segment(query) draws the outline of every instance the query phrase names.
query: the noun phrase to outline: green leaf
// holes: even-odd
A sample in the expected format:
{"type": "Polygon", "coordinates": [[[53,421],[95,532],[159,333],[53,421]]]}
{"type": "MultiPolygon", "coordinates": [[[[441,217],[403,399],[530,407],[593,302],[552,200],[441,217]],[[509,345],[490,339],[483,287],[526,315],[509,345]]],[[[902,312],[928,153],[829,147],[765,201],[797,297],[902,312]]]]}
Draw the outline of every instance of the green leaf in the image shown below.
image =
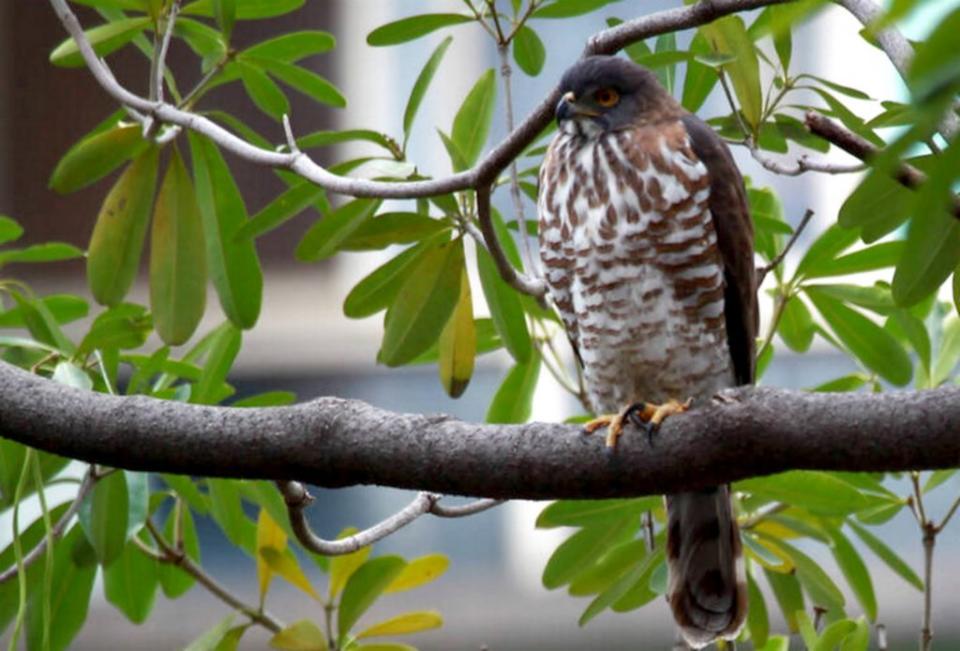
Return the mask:
{"type": "MultiPolygon", "coordinates": [[[[748,197],[752,219],[756,229],[756,239],[755,248],[766,260],[771,261],[779,254],[781,247],[781,235],[783,227],[775,224],[785,225],[783,207],[777,194],[770,188],[748,188],[748,197]]],[[[779,265],[773,269],[775,274],[783,273],[779,265]]]]}
{"type": "Polygon", "coordinates": [[[781,338],[788,347],[797,352],[806,352],[811,345],[815,332],[812,316],[802,299],[798,296],[792,296],[786,302],[777,331],[781,338]]]}
{"type": "MultiPolygon", "coordinates": [[[[128,18],[110,22],[85,31],[84,33],[97,55],[102,58],[122,47],[132,40],[151,24],[150,17],[143,17],[128,18]]],[[[55,66],[72,68],[81,67],[85,64],[74,38],[68,38],[57,46],[50,55],[49,60],[55,66]]]]}
{"type": "Polygon", "coordinates": [[[824,261],[815,267],[807,271],[806,276],[812,278],[860,273],[895,266],[901,258],[903,250],[903,242],[895,241],[893,242],[884,242],[841,256],[829,261],[824,261]]]}
{"type": "Polygon", "coordinates": [[[452,37],[447,37],[436,47],[420,72],[412,88],[404,111],[403,120],[404,144],[409,138],[414,120],[428,88],[448,48],[452,42],[452,37]]]}
{"type": "Polygon", "coordinates": [[[166,175],[158,194],[154,212],[151,237],[150,280],[150,299],[156,330],[165,343],[178,346],[188,340],[195,330],[204,311],[206,290],[206,265],[200,212],[189,175],[178,152],[174,147],[166,175]]]}
{"type": "Polygon", "coordinates": [[[845,535],[838,529],[831,529],[829,533],[832,543],[831,550],[836,561],[847,582],[870,621],[876,621],[877,613],[877,603],[873,584],[867,567],[858,552],[845,535]]]}
{"type": "Polygon", "coordinates": [[[327,52],[335,47],[336,43],[335,37],[328,32],[315,30],[307,30],[288,33],[263,41],[240,52],[240,56],[261,59],[269,59],[291,63],[307,57],[327,52]]]}
{"type": "Polygon", "coordinates": [[[960,359],[960,319],[951,316],[944,324],[936,360],[933,365],[930,382],[931,386],[938,386],[947,380],[960,359]]]}
{"type": "Polygon", "coordinates": [[[344,301],[343,310],[345,315],[351,318],[364,318],[385,309],[391,305],[410,272],[415,269],[420,258],[432,248],[422,244],[407,249],[382,265],[361,280],[350,292],[344,301]]]}
{"type": "Polygon", "coordinates": [[[297,397],[294,392],[286,391],[268,391],[234,401],[230,406],[241,408],[265,407],[284,406],[290,405],[296,402],[297,397]]]}
{"type": "Polygon", "coordinates": [[[795,565],[796,575],[808,594],[815,603],[833,610],[835,609],[842,614],[845,600],[841,591],[827,573],[811,558],[782,539],[777,539],[776,544],[788,554],[795,565]]]}
{"type": "Polygon", "coordinates": [[[838,223],[845,228],[863,227],[863,238],[865,242],[871,242],[896,228],[909,217],[916,199],[916,195],[893,179],[884,171],[877,169],[870,172],[847,198],[841,207],[838,216],[838,223]]]}
{"type": "Polygon", "coordinates": [[[848,349],[868,368],[874,371],[891,383],[900,386],[907,384],[912,376],[912,363],[902,346],[892,336],[866,317],[825,293],[819,291],[814,287],[806,287],[807,295],[834,332],[848,349]]]}
{"type": "Polygon", "coordinates": [[[830,296],[840,301],[869,309],[879,314],[891,314],[896,308],[891,295],[889,286],[881,285],[868,286],[844,284],[818,284],[814,285],[805,285],[804,290],[812,289],[817,292],[830,296]]]}
{"type": "Polygon", "coordinates": [[[252,555],[255,555],[255,527],[244,512],[241,500],[239,480],[206,478],[210,503],[210,512],[216,522],[233,544],[243,549],[252,555]]]}
{"type": "Polygon", "coordinates": [[[753,577],[752,573],[748,571],[747,576],[748,599],[747,616],[747,625],[755,650],[766,646],[769,633],[769,618],[764,598],[753,577]]]}
{"type": "Polygon", "coordinates": [[[478,159],[488,137],[493,114],[496,96],[496,80],[495,71],[491,68],[481,75],[462,103],[453,121],[451,138],[463,156],[467,166],[472,166],[478,159]]]}
{"type": "Polygon", "coordinates": [[[271,638],[270,645],[274,648],[289,651],[327,651],[328,647],[326,637],[316,624],[309,620],[301,620],[289,625],[271,638]]]}
{"type": "Polygon", "coordinates": [[[189,138],[194,169],[197,202],[203,230],[210,275],[224,313],[237,326],[244,329],[253,328],[259,316],[262,300],[263,279],[260,264],[253,241],[237,237],[238,232],[248,224],[246,206],[230,170],[215,143],[190,131],[189,138]]]}
{"type": "Polygon", "coordinates": [[[840,253],[848,248],[859,239],[856,230],[843,228],[837,225],[832,225],[821,234],[809,247],[798,265],[796,272],[798,278],[805,275],[809,270],[813,270],[833,259],[840,253]]]}
{"type": "Polygon", "coordinates": [[[341,246],[341,250],[357,251],[362,250],[379,250],[394,244],[409,244],[451,229],[450,223],[446,220],[432,218],[416,213],[394,212],[396,213],[382,213],[362,223],[341,246]]]}
{"type": "Polygon", "coordinates": [[[367,44],[373,46],[387,46],[410,41],[442,28],[473,21],[473,17],[468,15],[447,13],[427,14],[413,16],[389,23],[377,28],[367,35],[367,44]]]}
{"type": "Polygon", "coordinates": [[[523,423],[529,419],[532,409],[533,396],[539,376],[541,360],[539,355],[535,350],[525,362],[517,362],[507,374],[490,403],[485,420],[489,423],[523,423]]]}
{"type": "Polygon", "coordinates": [[[23,229],[16,221],[9,217],[4,215],[0,215],[0,244],[4,244],[19,239],[23,233],[23,229]]]}
{"type": "Polygon", "coordinates": [[[243,60],[253,62],[292,88],[322,104],[339,108],[346,107],[346,100],[337,88],[323,77],[309,70],[291,63],[269,59],[253,59],[245,56],[243,60]]]}
{"type": "Polygon", "coordinates": [[[460,273],[464,266],[464,254],[462,238],[426,250],[418,259],[404,281],[387,313],[384,336],[378,359],[389,367],[406,364],[428,348],[439,336],[455,307],[461,290],[460,273]]]}
{"type": "Polygon", "coordinates": [[[209,501],[190,477],[182,475],[166,474],[160,475],[166,484],[194,510],[199,514],[206,514],[209,509],[209,501]]]}
{"type": "MultiPolygon", "coordinates": [[[[855,629],[845,637],[839,651],[868,651],[871,631],[866,619],[861,616],[855,622],[855,629]]],[[[825,633],[821,639],[827,639],[825,633]]],[[[823,651],[831,651],[829,648],[823,651]]]]}
{"type": "Polygon", "coordinates": [[[537,518],[536,528],[551,528],[561,526],[587,527],[616,522],[629,518],[639,519],[644,512],[661,507],[663,503],[661,496],[650,496],[641,498],[600,500],[561,500],[548,505],[537,518]]]}
{"type": "MultiPolygon", "coordinates": [[[[668,32],[658,36],[655,42],[655,53],[660,54],[676,54],[682,60],[689,58],[683,53],[677,52],[676,37],[674,32],[668,32]]],[[[655,69],[655,73],[663,86],[672,95],[674,91],[674,85],[676,74],[676,61],[659,66],[650,66],[655,69]]]]}
{"type": "MultiPolygon", "coordinates": [[[[195,562],[200,562],[200,551],[199,542],[191,509],[185,505],[181,509],[172,508],[168,513],[164,529],[164,535],[167,540],[175,542],[177,528],[182,538],[184,553],[195,562]],[[176,526],[176,516],[179,512],[180,519],[179,527],[176,526]]],[[[159,582],[165,596],[170,599],[174,599],[188,592],[195,583],[194,577],[175,564],[167,563],[161,563],[158,569],[158,576],[159,582]]]]}
{"type": "Polygon", "coordinates": [[[792,471],[766,477],[761,477],[743,480],[734,484],[736,490],[745,491],[774,500],[780,501],[826,515],[843,515],[857,511],[868,506],[868,501],[854,486],[828,473],[816,471],[792,471]]]}
{"type": "Polygon", "coordinates": [[[284,94],[276,84],[262,69],[243,60],[239,60],[233,65],[239,74],[242,83],[247,94],[257,107],[266,114],[279,122],[285,114],[290,114],[289,102],[284,94]]]}
{"type": "MultiPolygon", "coordinates": [[[[304,4],[305,0],[235,0],[236,6],[236,20],[248,20],[273,17],[283,15],[299,9],[304,4]]],[[[198,0],[185,5],[181,13],[214,17],[213,0],[198,0]]]]}
{"type": "Polygon", "coordinates": [[[60,361],[55,368],[51,379],[66,385],[86,390],[93,390],[93,385],[92,380],[85,370],[68,361],[60,361]]]}
{"type": "Polygon", "coordinates": [[[119,178],[104,200],[90,242],[87,260],[87,277],[92,294],[99,303],[106,305],[116,305],[124,299],[135,279],[138,271],[156,186],[159,156],[159,149],[150,147],[137,157],[119,178]]]}
{"type": "Polygon", "coordinates": [[[128,486],[124,473],[118,470],[98,482],[91,493],[81,505],[78,515],[80,524],[95,552],[98,560],[104,567],[108,566],[121,555],[127,539],[129,501],[128,486]]]}
{"type": "MultiPolygon", "coordinates": [[[[477,247],[477,265],[482,288],[495,326],[505,345],[517,362],[522,363],[529,360],[533,349],[522,304],[518,293],[502,279],[492,258],[485,248],[477,247]]],[[[500,238],[503,244],[504,239],[500,238]]]]}
{"type": "Polygon", "coordinates": [[[341,641],[345,639],[352,627],[381,594],[400,573],[407,564],[400,556],[388,555],[368,560],[355,571],[346,582],[340,601],[337,616],[337,628],[341,641]]]}
{"type": "Polygon", "coordinates": [[[932,472],[923,487],[923,494],[928,493],[949,480],[958,472],[957,469],[947,469],[945,470],[939,470],[932,472]]]}
{"type": "MultiPolygon", "coordinates": [[[[568,593],[572,596],[579,596],[598,595],[603,592],[609,595],[609,589],[616,584],[642,561],[647,557],[646,540],[636,538],[619,544],[611,548],[600,557],[597,562],[589,566],[572,581],[568,588],[568,593]]],[[[636,577],[628,582],[617,595],[610,595],[604,609],[616,601],[636,582],[636,577]]]]}
{"type": "Polygon", "coordinates": [[[307,149],[328,146],[347,142],[364,141],[376,144],[392,154],[397,150],[397,145],[390,137],[380,132],[366,129],[347,129],[343,130],[319,130],[297,138],[297,144],[302,149],[307,149]]]}
{"type": "Polygon", "coordinates": [[[211,62],[218,61],[225,56],[227,49],[227,43],[221,33],[201,22],[179,15],[174,26],[174,35],[182,40],[200,57],[211,62]]]}
{"type": "Polygon", "coordinates": [[[231,629],[236,614],[232,613],[204,633],[185,648],[184,651],[219,651],[218,647],[220,643],[231,629]]]}
{"type": "MultiPolygon", "coordinates": [[[[86,317],[89,311],[89,305],[80,297],[68,294],[45,295],[40,301],[56,323],[62,325],[86,317]]],[[[15,306],[5,311],[0,311],[0,328],[19,328],[26,327],[23,311],[19,306],[15,306]]]]}
{"type": "Polygon", "coordinates": [[[922,101],[940,92],[949,93],[951,88],[955,89],[958,82],[958,66],[960,66],[960,54],[956,47],[955,36],[960,28],[960,10],[955,9],[940,20],[931,34],[917,46],[917,52],[911,63],[908,75],[908,81],[915,98],[922,101]]]}
{"type": "Polygon", "coordinates": [[[328,258],[338,251],[342,243],[346,240],[366,221],[376,212],[380,205],[380,200],[368,199],[354,199],[335,210],[318,221],[306,232],[297,246],[295,253],[297,259],[304,262],[315,262],[328,258]]]}
{"type": "Polygon", "coordinates": [[[446,572],[450,564],[449,558],[442,554],[430,554],[409,561],[384,591],[385,594],[407,591],[433,581],[446,572]]]}
{"type": "Polygon", "coordinates": [[[207,353],[200,378],[196,383],[192,392],[190,402],[197,404],[214,404],[220,393],[220,388],[226,380],[227,375],[241,347],[242,341],[242,333],[231,322],[226,322],[215,330],[215,336],[207,353]]]}
{"type": "Polygon", "coordinates": [[[109,174],[123,163],[136,155],[148,145],[141,135],[141,128],[138,124],[117,126],[105,131],[90,136],[73,145],[58,163],[51,177],[49,184],[52,189],[61,194],[71,193],[89,185],[109,174]]]}
{"type": "MultiPolygon", "coordinates": [[[[682,98],[682,104],[688,111],[695,112],[700,109],[719,79],[715,68],[700,62],[696,57],[687,61],[682,98]]],[[[698,30],[695,34],[690,44],[690,52],[700,56],[710,54],[710,46],[702,32],[698,30]]]]}
{"type": "Polygon", "coordinates": [[[53,571],[49,580],[50,592],[40,589],[34,590],[30,596],[26,615],[27,649],[33,651],[43,648],[44,629],[49,632],[49,650],[54,651],[66,650],[85,622],[97,568],[95,564],[79,565],[74,561],[73,552],[76,545],[85,545],[80,527],[74,527],[54,548],[53,571]],[[48,600],[50,608],[50,622],[45,622],[43,601],[48,600]]]}
{"type": "Polygon", "coordinates": [[[229,42],[231,37],[236,17],[236,4],[235,0],[213,0],[214,15],[218,26],[223,34],[225,41],[229,42]]]}
{"type": "Polygon", "coordinates": [[[552,3],[543,5],[532,14],[532,18],[565,18],[585,14],[596,10],[615,1],[616,0],[555,0],[552,3]]]}
{"type": "Polygon", "coordinates": [[[714,52],[735,57],[731,62],[723,64],[722,68],[729,75],[732,86],[740,105],[740,109],[747,124],[755,131],[759,127],[762,110],[762,97],[759,73],[759,63],[755,47],[746,30],[743,20],[738,16],[727,16],[699,28],[711,45],[714,52]]]}
{"type": "Polygon", "coordinates": [[[38,341],[66,353],[72,354],[76,347],[65,335],[45,302],[27,298],[14,290],[10,294],[17,304],[17,308],[24,323],[32,336],[38,341]]]}
{"type": "MultiPolygon", "coordinates": [[[[345,555],[334,556],[330,561],[328,592],[328,600],[332,600],[339,595],[355,571],[366,562],[372,550],[372,546],[367,546],[345,555]]],[[[342,539],[358,533],[355,528],[350,527],[340,532],[336,539],[342,539]]]]}
{"type": "Polygon", "coordinates": [[[22,249],[14,249],[0,252],[0,266],[11,263],[30,263],[63,261],[83,256],[83,251],[70,244],[58,242],[35,244],[22,249]]]}
{"type": "Polygon", "coordinates": [[[145,622],[153,607],[158,583],[158,563],[156,559],[149,557],[131,541],[124,548],[120,556],[104,572],[104,590],[107,600],[115,606],[131,621],[138,624],[145,622]]]}
{"type": "Polygon", "coordinates": [[[616,522],[582,529],[571,536],[556,549],[548,561],[542,576],[542,584],[548,589],[555,589],[568,583],[610,548],[626,541],[639,529],[639,519],[626,518],[616,522]]]}
{"type": "Polygon", "coordinates": [[[537,76],[542,70],[546,56],[545,46],[536,32],[524,24],[518,28],[514,37],[512,51],[514,59],[520,69],[530,76],[537,76]]]}
{"type": "Polygon", "coordinates": [[[791,573],[777,573],[764,568],[764,574],[770,586],[779,605],[790,632],[797,632],[799,628],[798,613],[802,614],[805,608],[803,595],[797,577],[791,573]]]}
{"type": "Polygon", "coordinates": [[[441,615],[435,611],[419,611],[404,613],[374,625],[357,634],[357,639],[379,636],[409,634],[442,627],[443,621],[441,615]]]}
{"type": "Polygon", "coordinates": [[[308,181],[301,181],[289,187],[248,221],[239,227],[234,235],[235,240],[255,238],[273,230],[292,218],[297,216],[314,203],[326,192],[323,188],[308,181]]]}
{"type": "Polygon", "coordinates": [[[856,373],[843,376],[834,380],[829,381],[816,386],[812,391],[821,392],[841,392],[854,391],[864,386],[867,380],[864,374],[860,373],[856,373]]]}
{"type": "Polygon", "coordinates": [[[848,524],[867,547],[885,563],[892,570],[919,591],[923,591],[923,582],[917,574],[888,546],[871,532],[852,521],[847,520],[848,524]]]}
{"type": "Polygon", "coordinates": [[[472,376],[477,348],[477,339],[473,315],[472,296],[467,272],[464,267],[459,273],[461,277],[461,285],[460,294],[455,308],[439,337],[439,352],[438,371],[441,383],[448,395],[456,399],[464,392],[472,376]]]}
{"type": "Polygon", "coordinates": [[[951,197],[960,166],[960,142],[954,142],[943,154],[924,185],[920,188],[914,215],[892,285],[894,299],[899,305],[908,306],[915,304],[939,288],[960,264],[960,221],[944,209],[951,197]]]}
{"type": "Polygon", "coordinates": [[[650,577],[654,570],[662,565],[664,557],[663,549],[644,556],[640,555],[641,560],[617,579],[614,583],[604,590],[592,601],[581,615],[578,621],[579,625],[583,626],[607,608],[614,607],[627,597],[632,592],[636,591],[638,587],[649,592],[653,599],[653,594],[648,587],[650,577]]]}

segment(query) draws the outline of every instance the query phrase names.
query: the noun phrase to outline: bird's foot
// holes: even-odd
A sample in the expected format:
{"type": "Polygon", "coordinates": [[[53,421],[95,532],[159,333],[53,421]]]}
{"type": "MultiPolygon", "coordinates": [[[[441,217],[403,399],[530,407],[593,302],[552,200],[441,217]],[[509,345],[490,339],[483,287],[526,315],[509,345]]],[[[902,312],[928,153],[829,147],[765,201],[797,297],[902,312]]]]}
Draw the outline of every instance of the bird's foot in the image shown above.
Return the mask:
{"type": "Polygon", "coordinates": [[[692,397],[682,402],[673,399],[661,404],[639,402],[629,406],[625,412],[625,417],[638,427],[646,431],[649,440],[652,444],[652,437],[667,417],[687,411],[692,403],[692,397]]]}
{"type": "Polygon", "coordinates": [[[611,449],[616,447],[619,438],[622,434],[625,422],[630,422],[647,433],[648,439],[652,441],[652,437],[663,421],[669,416],[687,411],[693,402],[691,397],[682,402],[673,399],[661,404],[642,402],[633,403],[625,407],[618,413],[598,416],[584,424],[583,428],[584,434],[591,434],[606,426],[607,432],[605,440],[606,447],[611,449]]]}
{"type": "Polygon", "coordinates": [[[607,432],[605,440],[606,447],[610,449],[615,448],[618,439],[622,434],[624,424],[629,416],[629,412],[633,405],[630,405],[621,410],[619,413],[602,415],[595,418],[584,424],[583,428],[584,434],[591,434],[600,429],[606,426],[607,432]]]}

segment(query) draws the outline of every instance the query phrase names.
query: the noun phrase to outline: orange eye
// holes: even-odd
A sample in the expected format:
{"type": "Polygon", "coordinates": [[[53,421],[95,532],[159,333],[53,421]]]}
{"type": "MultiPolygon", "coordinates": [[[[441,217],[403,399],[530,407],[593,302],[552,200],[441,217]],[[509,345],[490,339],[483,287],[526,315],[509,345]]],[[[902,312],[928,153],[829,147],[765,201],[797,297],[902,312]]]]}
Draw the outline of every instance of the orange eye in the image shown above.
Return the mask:
{"type": "Polygon", "coordinates": [[[614,106],[618,103],[620,96],[613,88],[601,88],[594,93],[594,99],[598,105],[605,108],[609,108],[614,106]]]}

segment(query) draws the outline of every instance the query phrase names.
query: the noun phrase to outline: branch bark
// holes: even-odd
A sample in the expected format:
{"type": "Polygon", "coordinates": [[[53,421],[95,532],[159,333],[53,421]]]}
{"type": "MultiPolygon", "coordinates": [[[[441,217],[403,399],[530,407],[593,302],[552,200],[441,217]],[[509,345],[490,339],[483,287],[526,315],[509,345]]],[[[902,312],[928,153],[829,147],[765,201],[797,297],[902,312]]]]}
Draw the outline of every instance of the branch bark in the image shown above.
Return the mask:
{"type": "Polygon", "coordinates": [[[463,422],[448,416],[392,413],[355,400],[322,398],[289,407],[248,409],[191,405],[142,397],[118,397],[72,389],[0,362],[0,436],[76,459],[139,470],[212,476],[299,480],[327,487],[374,484],[441,493],[524,499],[616,497],[681,491],[792,469],[896,471],[960,466],[960,387],[884,393],[826,394],[746,387],[724,392],[723,399],[668,419],[651,443],[643,435],[625,435],[612,455],[606,452],[601,438],[584,436],[576,426],[557,424],[491,425],[463,422]]]}

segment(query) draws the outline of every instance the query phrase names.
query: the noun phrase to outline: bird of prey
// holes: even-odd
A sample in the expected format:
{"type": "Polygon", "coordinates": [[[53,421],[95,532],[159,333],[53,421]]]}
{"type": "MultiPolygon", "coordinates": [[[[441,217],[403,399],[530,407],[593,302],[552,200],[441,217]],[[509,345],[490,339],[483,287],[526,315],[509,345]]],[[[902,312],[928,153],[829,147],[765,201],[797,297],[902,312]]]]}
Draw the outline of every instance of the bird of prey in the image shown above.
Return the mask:
{"type": "MultiPolygon", "coordinates": [[[[564,74],[556,113],[559,129],[548,149],[541,170],[538,202],[540,254],[550,292],[582,366],[590,405],[599,417],[587,425],[587,432],[607,427],[607,445],[613,449],[626,422],[644,425],[651,434],[666,416],[685,410],[691,400],[708,400],[720,389],[753,382],[757,312],[753,236],[744,183],[727,147],[711,128],[676,102],[650,71],[621,57],[594,56],[580,60],[564,74]]],[[[668,532],[666,553],[670,572],[668,600],[683,637],[694,648],[737,635],[746,615],[746,587],[740,540],[727,485],[667,496],[668,532]]]]}

